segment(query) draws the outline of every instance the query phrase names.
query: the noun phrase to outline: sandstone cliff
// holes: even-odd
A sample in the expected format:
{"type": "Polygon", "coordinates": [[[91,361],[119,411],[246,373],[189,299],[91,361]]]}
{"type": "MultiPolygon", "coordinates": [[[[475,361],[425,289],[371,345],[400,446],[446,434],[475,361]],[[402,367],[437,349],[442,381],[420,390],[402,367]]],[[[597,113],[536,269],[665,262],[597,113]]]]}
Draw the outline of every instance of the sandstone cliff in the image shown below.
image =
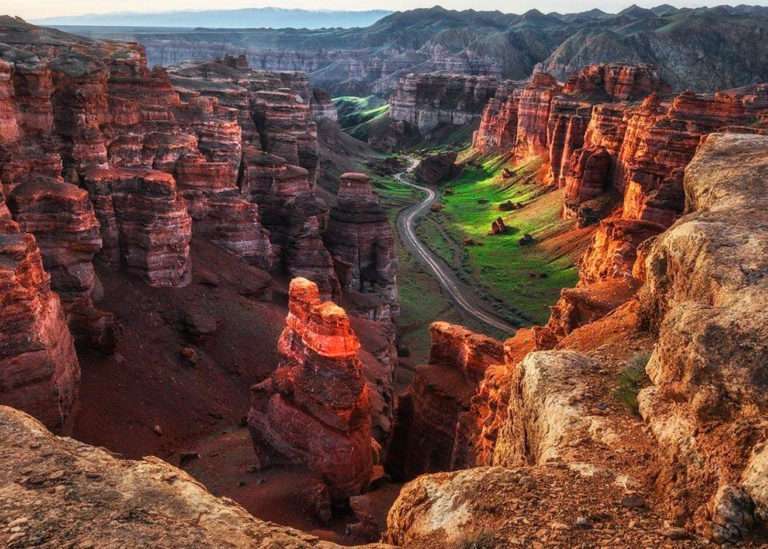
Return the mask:
{"type": "Polygon", "coordinates": [[[399,311],[396,276],[397,271],[394,238],[386,213],[374,191],[367,174],[347,173],[342,175],[337,194],[337,204],[331,210],[325,242],[333,258],[342,288],[348,296],[356,311],[374,320],[387,320],[395,318],[399,311]]]}
{"type": "Polygon", "coordinates": [[[391,107],[389,115],[392,120],[407,123],[415,127],[423,134],[427,134],[439,125],[467,125],[479,120],[486,102],[495,95],[498,82],[495,78],[450,74],[434,73],[432,74],[410,74],[401,79],[390,100],[391,107]]]}
{"type": "Polygon", "coordinates": [[[351,327],[345,311],[331,302],[321,302],[317,285],[303,278],[294,278],[290,284],[289,311],[285,328],[280,337],[279,349],[282,359],[278,369],[265,381],[253,387],[253,396],[248,421],[260,467],[286,463],[305,465],[328,486],[330,499],[341,500],[359,494],[371,479],[372,455],[371,423],[368,389],[363,376],[363,368],[358,355],[360,344],[351,327]]]}
{"type": "MultiPolygon", "coordinates": [[[[627,303],[587,318],[556,339],[557,350],[529,352],[542,344],[536,331],[522,331],[506,342],[504,360],[485,368],[481,380],[468,391],[469,449],[476,465],[497,465],[420,477],[406,485],[389,513],[386,540],[414,547],[477,541],[501,544],[537,539],[557,543],[563,539],[624,546],[628,539],[645,539],[645,543],[699,546],[707,540],[762,544],[766,517],[764,390],[762,386],[766,335],[764,272],[768,235],[762,234],[768,137],[746,133],[715,133],[707,136],[684,171],[685,214],[669,228],[653,226],[649,232],[634,223],[610,222],[612,236],[598,235],[581,273],[585,295],[593,301],[598,293],[623,278],[642,285],[636,299],[632,288],[621,300],[627,303]],[[636,408],[627,408],[625,377],[642,368],[649,378],[638,383],[636,408]],[[601,511],[590,511],[610,501],[610,530],[600,524],[601,511]],[[527,507],[532,497],[547,508],[546,519],[535,520],[539,507],[527,507]],[[579,510],[558,520],[552,514],[563,508],[579,510]],[[612,239],[626,244],[598,253],[612,239]],[[645,526],[638,532],[637,512],[643,513],[645,526]]],[[[420,400],[438,402],[442,392],[433,384],[420,400]]],[[[451,354],[451,345],[443,340],[440,348],[451,354]]]]}

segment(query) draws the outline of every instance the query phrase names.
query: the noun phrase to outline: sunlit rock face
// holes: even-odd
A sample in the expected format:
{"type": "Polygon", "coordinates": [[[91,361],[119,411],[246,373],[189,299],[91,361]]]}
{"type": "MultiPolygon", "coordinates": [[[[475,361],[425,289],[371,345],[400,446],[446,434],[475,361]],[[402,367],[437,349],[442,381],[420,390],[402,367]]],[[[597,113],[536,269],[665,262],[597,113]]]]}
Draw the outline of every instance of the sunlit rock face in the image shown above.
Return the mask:
{"type": "Polygon", "coordinates": [[[358,355],[360,344],[350,325],[345,311],[330,301],[322,302],[317,285],[307,279],[296,278],[291,281],[289,292],[289,314],[278,344],[281,360],[279,367],[268,379],[252,388],[252,404],[248,417],[248,423],[253,439],[259,466],[264,467],[276,464],[304,464],[326,483],[333,499],[344,499],[360,493],[367,485],[371,477],[372,463],[371,423],[367,389],[358,355]]]}
{"type": "Polygon", "coordinates": [[[474,465],[474,450],[477,444],[475,418],[469,413],[470,401],[486,371],[492,364],[503,364],[503,344],[494,339],[445,322],[434,322],[430,328],[432,344],[428,364],[417,367],[413,384],[406,393],[400,396],[395,431],[388,458],[388,467],[397,478],[409,479],[423,473],[445,470],[451,470],[474,465]]]}
{"type": "Polygon", "coordinates": [[[51,276],[43,269],[42,256],[33,235],[18,231],[12,222],[7,222],[0,234],[0,299],[2,303],[0,310],[0,403],[28,412],[53,429],[66,431],[71,424],[72,414],[79,392],[80,368],[60,298],[51,288],[51,276]]]}
{"type": "Polygon", "coordinates": [[[410,74],[401,79],[390,101],[391,107],[390,116],[393,120],[407,123],[417,128],[420,133],[428,133],[440,124],[457,125],[466,125],[479,120],[485,105],[494,95],[498,86],[498,80],[494,77],[436,73],[434,74],[410,74]]]}
{"type": "Polygon", "coordinates": [[[478,130],[474,133],[472,147],[483,154],[491,154],[510,150],[515,144],[517,133],[517,121],[520,93],[520,85],[514,82],[504,81],[499,85],[493,98],[489,99],[483,111],[478,130]]]}
{"type": "Polygon", "coordinates": [[[342,174],[337,195],[337,205],[331,209],[325,241],[333,259],[343,291],[359,299],[352,301],[361,313],[375,320],[391,319],[397,316],[399,308],[396,280],[397,264],[394,245],[394,236],[386,215],[367,175],[356,173],[342,174]],[[370,296],[376,302],[365,299],[370,296]]]}
{"type": "Polygon", "coordinates": [[[656,485],[671,513],[724,541],[736,541],[767,517],[768,497],[765,481],[766,451],[757,441],[765,438],[765,363],[768,322],[766,315],[766,264],[768,240],[765,202],[768,137],[742,134],[714,134],[707,137],[685,171],[686,214],[652,244],[645,260],[646,283],[640,295],[645,317],[659,338],[646,369],[653,384],[640,393],[640,411],[657,441],[661,470],[656,485]]]}
{"type": "Polygon", "coordinates": [[[629,64],[614,63],[610,64],[595,64],[589,65],[569,77],[563,89],[564,94],[573,95],[591,96],[612,101],[626,101],[637,100],[656,92],[667,92],[671,89],[661,78],[659,72],[655,66],[646,64],[629,64]]]}
{"type": "Polygon", "coordinates": [[[100,228],[87,192],[79,187],[50,178],[40,177],[19,185],[10,193],[8,203],[13,216],[22,231],[34,234],[43,257],[44,268],[51,276],[52,287],[61,297],[71,330],[81,340],[98,348],[110,348],[113,340],[111,315],[99,311],[94,305],[94,300],[101,287],[94,269],[93,260],[102,247],[100,228]]]}
{"type": "Polygon", "coordinates": [[[535,73],[529,84],[521,90],[518,107],[516,138],[514,152],[516,157],[521,158],[538,155],[547,155],[547,131],[551,105],[553,98],[561,92],[561,85],[551,76],[545,73],[535,73]]]}

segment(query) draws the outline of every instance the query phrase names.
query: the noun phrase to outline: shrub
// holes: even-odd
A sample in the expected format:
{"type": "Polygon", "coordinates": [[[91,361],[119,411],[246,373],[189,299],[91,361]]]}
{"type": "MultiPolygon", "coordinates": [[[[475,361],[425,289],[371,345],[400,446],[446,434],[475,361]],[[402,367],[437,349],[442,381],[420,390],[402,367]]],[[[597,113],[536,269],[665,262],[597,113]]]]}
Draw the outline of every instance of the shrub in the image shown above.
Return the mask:
{"type": "Polygon", "coordinates": [[[639,415],[639,408],[637,398],[638,393],[643,387],[647,386],[650,382],[645,370],[647,364],[650,358],[650,352],[638,352],[629,359],[624,369],[619,373],[617,381],[617,388],[613,391],[614,398],[626,406],[628,410],[634,414],[639,415]]]}

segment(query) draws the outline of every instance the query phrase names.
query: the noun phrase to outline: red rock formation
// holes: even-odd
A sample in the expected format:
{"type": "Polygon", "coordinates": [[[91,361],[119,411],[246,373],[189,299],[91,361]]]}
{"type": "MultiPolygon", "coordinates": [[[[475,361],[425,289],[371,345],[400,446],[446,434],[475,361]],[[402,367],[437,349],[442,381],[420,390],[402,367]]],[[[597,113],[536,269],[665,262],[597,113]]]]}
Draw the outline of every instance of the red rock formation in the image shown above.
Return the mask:
{"type": "Polygon", "coordinates": [[[585,131],[589,122],[592,108],[589,104],[562,98],[557,98],[551,101],[550,112],[547,127],[548,157],[548,180],[558,186],[565,186],[564,172],[573,152],[581,148],[583,144],[585,131]]]}
{"type": "Polygon", "coordinates": [[[7,62],[0,60],[0,144],[10,143],[15,141],[19,138],[20,132],[17,121],[16,105],[13,99],[13,84],[11,80],[12,66],[7,62]]]}
{"type": "Polygon", "coordinates": [[[374,320],[387,320],[397,316],[399,311],[396,278],[397,266],[394,244],[394,236],[386,215],[367,175],[355,173],[342,174],[337,194],[337,205],[331,209],[325,242],[333,258],[342,289],[350,296],[356,310],[374,320]],[[363,298],[372,294],[375,299],[369,302],[363,298]]]}
{"type": "Polygon", "coordinates": [[[428,133],[441,124],[452,125],[467,125],[479,119],[486,104],[494,95],[499,84],[495,77],[440,73],[426,74],[415,74],[411,73],[400,80],[390,100],[390,118],[395,121],[404,122],[417,128],[420,133],[428,133]]]}
{"type": "Polygon", "coordinates": [[[550,110],[552,100],[561,90],[560,86],[552,76],[544,73],[534,73],[530,83],[521,90],[518,107],[515,156],[521,159],[533,155],[546,155],[548,151],[547,133],[550,110]]]}
{"type": "Polygon", "coordinates": [[[246,152],[241,183],[242,192],[259,205],[262,223],[269,229],[273,252],[281,265],[292,277],[308,277],[319,285],[323,298],[336,300],[340,295],[340,288],[331,256],[323,243],[321,233],[326,223],[328,208],[324,201],[316,195],[307,170],[298,166],[286,165],[282,158],[250,148],[246,152]]]}
{"type": "Polygon", "coordinates": [[[483,112],[478,130],[473,135],[472,147],[483,154],[502,153],[510,151],[514,145],[516,140],[518,108],[520,91],[516,83],[505,81],[499,85],[495,94],[488,102],[483,112]]]}
{"type": "Polygon", "coordinates": [[[619,158],[622,168],[617,183],[624,192],[624,217],[646,220],[668,226],[679,216],[683,209],[682,176],[684,168],[693,156],[702,136],[726,126],[741,123],[748,118],[741,97],[717,93],[714,97],[706,97],[687,92],[675,98],[671,105],[661,115],[653,110],[653,103],[647,102],[642,109],[631,116],[619,158]]]}
{"type": "Polygon", "coordinates": [[[417,178],[421,181],[428,184],[433,185],[443,182],[457,175],[462,170],[455,163],[457,156],[457,152],[446,152],[428,155],[421,159],[414,172],[417,178]]]}
{"type": "Polygon", "coordinates": [[[598,228],[587,250],[581,259],[579,278],[581,286],[610,279],[632,278],[633,266],[636,262],[637,250],[641,243],[663,231],[664,227],[652,222],[614,218],[603,220],[598,228]]]}
{"type": "Polygon", "coordinates": [[[466,414],[472,398],[489,365],[503,363],[503,348],[501,342],[445,322],[434,322],[430,328],[432,342],[429,364],[417,367],[413,384],[399,400],[395,429],[387,463],[389,470],[399,478],[410,479],[422,473],[457,469],[474,464],[474,423],[466,414]]]}
{"type": "Polygon", "coordinates": [[[257,205],[245,199],[238,193],[234,191],[225,191],[211,195],[207,201],[207,210],[205,218],[195,226],[200,233],[206,235],[212,242],[244,259],[248,262],[269,271],[274,265],[274,255],[268,232],[263,228],[261,224],[257,205]]]}
{"type": "Polygon", "coordinates": [[[38,178],[17,186],[9,196],[8,205],[22,231],[34,234],[41,252],[45,269],[51,276],[52,287],[61,296],[71,330],[80,339],[97,348],[110,349],[113,343],[112,316],[96,309],[93,304],[94,294],[101,288],[93,266],[93,258],[102,246],[99,224],[86,191],[73,185],[52,179],[38,178]]]}
{"type": "Polygon", "coordinates": [[[86,172],[83,183],[91,198],[96,215],[100,222],[103,247],[100,257],[113,265],[122,265],[154,286],[178,286],[188,284],[190,275],[189,243],[191,238],[191,220],[182,197],[177,191],[172,175],[160,171],[133,169],[103,169],[95,168],[86,172]]]}
{"type": "Polygon", "coordinates": [[[341,500],[360,493],[371,479],[372,463],[371,426],[367,389],[358,355],[360,344],[351,328],[345,311],[331,302],[321,302],[317,285],[305,279],[298,278],[291,281],[289,293],[289,313],[278,346],[282,359],[280,365],[270,378],[252,388],[253,396],[248,421],[260,467],[284,463],[304,465],[319,475],[328,486],[332,499],[341,500]]]}
{"type": "Polygon", "coordinates": [[[669,86],[661,80],[659,73],[655,66],[646,64],[638,64],[634,65],[615,63],[610,64],[589,65],[570,77],[563,88],[564,93],[571,95],[585,95],[592,96],[598,99],[606,98],[612,101],[623,101],[640,99],[652,93],[669,91],[669,86]]]}
{"type": "Polygon", "coordinates": [[[316,124],[312,120],[312,115],[309,104],[293,91],[287,89],[280,91],[260,90],[252,94],[251,99],[254,118],[261,135],[263,149],[284,158],[288,163],[298,165],[308,170],[312,181],[314,182],[318,160],[316,124]]]}
{"type": "Polygon", "coordinates": [[[33,415],[50,428],[66,430],[71,418],[71,413],[78,397],[80,368],[58,295],[51,290],[50,277],[43,268],[41,255],[34,238],[31,234],[10,231],[0,235],[0,403],[21,409],[33,415]]]}

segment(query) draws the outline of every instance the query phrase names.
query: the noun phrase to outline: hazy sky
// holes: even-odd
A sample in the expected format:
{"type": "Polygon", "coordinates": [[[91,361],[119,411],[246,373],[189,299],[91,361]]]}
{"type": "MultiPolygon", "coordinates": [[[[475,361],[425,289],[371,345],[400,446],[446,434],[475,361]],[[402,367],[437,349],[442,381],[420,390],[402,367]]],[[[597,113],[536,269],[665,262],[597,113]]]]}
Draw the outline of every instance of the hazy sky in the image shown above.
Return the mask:
{"type": "MultiPolygon", "coordinates": [[[[571,12],[588,10],[596,7],[611,12],[616,12],[633,3],[633,0],[584,0],[578,3],[571,0],[519,0],[512,2],[504,0],[445,0],[438,2],[434,0],[378,0],[367,2],[356,0],[274,0],[259,2],[244,0],[220,0],[214,3],[209,0],[154,0],[150,1],[118,0],[1,0],[0,13],[20,16],[27,19],[65,15],[74,15],[123,11],[144,12],[182,10],[222,9],[269,6],[291,8],[352,10],[375,9],[405,10],[420,7],[429,7],[438,3],[447,8],[455,9],[498,10],[509,13],[521,13],[533,8],[546,12],[550,11],[571,12]]],[[[680,7],[690,7],[709,6],[727,3],[736,4],[743,1],[731,2],[724,0],[686,0],[665,2],[661,0],[651,1],[635,0],[634,3],[646,7],[667,3],[680,7]]],[[[747,1],[743,3],[766,5],[768,0],[747,1]]]]}

